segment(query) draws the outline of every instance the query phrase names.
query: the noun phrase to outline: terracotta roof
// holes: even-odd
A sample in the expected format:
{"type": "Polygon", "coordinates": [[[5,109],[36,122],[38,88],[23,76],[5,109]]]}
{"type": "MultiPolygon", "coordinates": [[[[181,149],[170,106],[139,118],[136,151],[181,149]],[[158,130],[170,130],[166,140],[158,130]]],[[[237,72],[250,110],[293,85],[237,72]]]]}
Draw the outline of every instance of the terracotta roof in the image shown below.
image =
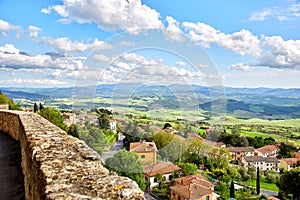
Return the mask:
{"type": "Polygon", "coordinates": [[[226,149],[230,152],[254,152],[254,148],[252,147],[227,147],[226,149]]]}
{"type": "Polygon", "coordinates": [[[178,166],[170,162],[160,162],[160,163],[145,165],[144,166],[143,173],[146,175],[151,177],[156,175],[157,174],[166,174],[175,172],[181,170],[178,166]]]}
{"type": "Polygon", "coordinates": [[[181,185],[189,185],[193,183],[193,184],[197,184],[207,189],[209,189],[213,187],[214,187],[214,185],[208,181],[207,180],[206,178],[198,174],[194,175],[192,175],[184,177],[182,177],[174,179],[174,182],[181,185]]]}
{"type": "Polygon", "coordinates": [[[261,147],[256,150],[264,154],[265,153],[271,153],[271,152],[279,149],[278,146],[274,145],[268,145],[261,147]]]}
{"type": "Polygon", "coordinates": [[[130,152],[150,152],[157,151],[157,148],[155,143],[153,142],[149,142],[141,141],[143,142],[138,142],[130,143],[130,152]]]}
{"type": "Polygon", "coordinates": [[[273,157],[269,157],[255,156],[247,156],[243,158],[246,160],[244,161],[251,162],[270,162],[279,163],[279,160],[277,158],[273,157]]]}
{"type": "Polygon", "coordinates": [[[300,161],[300,159],[296,158],[284,158],[283,160],[289,165],[297,164],[298,160],[300,161]]]}
{"type": "Polygon", "coordinates": [[[193,184],[187,185],[178,185],[170,187],[171,190],[175,192],[180,196],[185,198],[186,199],[197,199],[202,197],[203,196],[211,194],[213,191],[209,189],[207,189],[199,185],[195,184],[191,183],[193,184]]]}

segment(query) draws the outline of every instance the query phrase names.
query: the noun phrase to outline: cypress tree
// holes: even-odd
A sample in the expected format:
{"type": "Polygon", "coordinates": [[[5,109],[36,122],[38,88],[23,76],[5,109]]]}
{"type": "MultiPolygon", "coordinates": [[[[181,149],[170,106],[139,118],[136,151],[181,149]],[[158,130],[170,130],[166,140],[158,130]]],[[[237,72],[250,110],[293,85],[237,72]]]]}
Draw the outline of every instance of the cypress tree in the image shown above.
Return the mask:
{"type": "Polygon", "coordinates": [[[258,196],[260,193],[260,178],[259,167],[257,167],[257,172],[256,185],[256,190],[258,196]]]}
{"type": "Polygon", "coordinates": [[[231,181],[230,190],[230,198],[234,198],[235,197],[235,193],[234,184],[233,180],[231,181]]]}
{"type": "Polygon", "coordinates": [[[38,110],[38,107],[36,103],[34,103],[34,112],[35,114],[38,110]]]}

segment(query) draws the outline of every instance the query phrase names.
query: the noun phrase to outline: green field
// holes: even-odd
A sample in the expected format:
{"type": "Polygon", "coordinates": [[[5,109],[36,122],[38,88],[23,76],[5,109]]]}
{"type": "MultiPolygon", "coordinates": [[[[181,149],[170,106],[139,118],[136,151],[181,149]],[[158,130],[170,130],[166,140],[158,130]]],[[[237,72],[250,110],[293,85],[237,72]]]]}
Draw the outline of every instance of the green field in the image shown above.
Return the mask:
{"type": "MultiPolygon", "coordinates": [[[[264,181],[260,181],[260,187],[261,189],[273,191],[278,192],[279,189],[278,188],[275,183],[271,183],[264,181]]],[[[237,180],[239,181],[234,181],[243,185],[250,186],[255,188],[256,186],[256,180],[250,180],[246,182],[245,181],[241,181],[237,180]]]]}

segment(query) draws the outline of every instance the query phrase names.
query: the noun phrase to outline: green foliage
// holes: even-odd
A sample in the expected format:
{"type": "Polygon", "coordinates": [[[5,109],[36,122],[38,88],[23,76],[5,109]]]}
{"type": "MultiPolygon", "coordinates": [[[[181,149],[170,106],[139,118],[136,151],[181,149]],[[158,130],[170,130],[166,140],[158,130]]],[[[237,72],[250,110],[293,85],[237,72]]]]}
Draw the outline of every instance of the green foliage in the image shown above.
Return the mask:
{"type": "Polygon", "coordinates": [[[181,169],[182,173],[186,176],[197,174],[198,167],[196,167],[198,166],[192,163],[178,163],[178,165],[181,169]]]}
{"type": "Polygon", "coordinates": [[[159,149],[161,149],[167,145],[172,141],[174,137],[173,134],[170,133],[165,131],[160,131],[160,132],[151,137],[151,138],[155,143],[159,151],[159,149]]]}
{"type": "Polygon", "coordinates": [[[38,107],[36,103],[34,103],[34,113],[38,112],[38,107]]]}
{"type": "Polygon", "coordinates": [[[68,130],[68,128],[64,122],[63,118],[60,112],[57,108],[44,108],[37,113],[55,125],[67,132],[68,130]]]}
{"type": "Polygon", "coordinates": [[[158,153],[161,157],[163,160],[168,161],[174,162],[180,158],[186,150],[187,148],[187,143],[182,139],[177,137],[173,137],[175,138],[166,146],[165,146],[158,151],[158,153]]]}
{"type": "Polygon", "coordinates": [[[132,152],[129,152],[123,149],[124,150],[119,150],[114,156],[107,159],[105,164],[110,171],[114,171],[118,173],[119,175],[128,177],[136,181],[140,188],[141,188],[144,192],[146,188],[146,184],[145,182],[142,174],[143,170],[143,166],[141,162],[138,158],[138,155],[132,152]]]}
{"type": "Polygon", "coordinates": [[[278,158],[289,158],[293,157],[294,152],[298,149],[297,148],[291,145],[289,145],[282,143],[280,147],[279,148],[278,158]]]}
{"type": "Polygon", "coordinates": [[[21,110],[19,106],[14,104],[13,100],[9,98],[4,94],[0,91],[0,103],[3,104],[8,104],[9,106],[9,110],[21,110]]]}
{"type": "Polygon", "coordinates": [[[289,193],[293,195],[293,199],[296,200],[300,199],[300,189],[299,191],[300,185],[300,167],[297,167],[297,168],[287,172],[285,172],[280,176],[280,180],[277,184],[278,188],[279,186],[280,194],[283,196],[287,197],[289,193]]]}
{"type": "Polygon", "coordinates": [[[109,121],[112,117],[112,112],[106,109],[100,108],[95,110],[96,112],[99,117],[98,117],[100,129],[108,130],[110,127],[109,121]]]}
{"type": "Polygon", "coordinates": [[[69,128],[68,132],[67,133],[72,136],[79,138],[79,132],[76,124],[72,124],[69,128]]]}

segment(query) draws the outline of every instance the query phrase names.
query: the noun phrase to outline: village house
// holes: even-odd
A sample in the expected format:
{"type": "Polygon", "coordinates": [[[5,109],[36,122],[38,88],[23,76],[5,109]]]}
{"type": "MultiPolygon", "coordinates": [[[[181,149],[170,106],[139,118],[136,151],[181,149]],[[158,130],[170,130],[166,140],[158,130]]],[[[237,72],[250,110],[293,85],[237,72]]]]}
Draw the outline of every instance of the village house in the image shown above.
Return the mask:
{"type": "Polygon", "coordinates": [[[248,156],[254,156],[255,151],[253,147],[227,147],[226,149],[229,151],[232,158],[232,160],[236,160],[241,161],[243,157],[248,156]]]}
{"type": "Polygon", "coordinates": [[[280,162],[280,168],[285,169],[283,170],[289,171],[295,168],[296,168],[297,164],[299,164],[300,166],[300,159],[298,158],[283,158],[285,159],[281,159],[280,162]]]}
{"type": "Polygon", "coordinates": [[[71,126],[71,125],[76,123],[76,115],[74,113],[64,112],[63,111],[62,116],[63,118],[65,123],[67,126],[71,126]]]}
{"type": "Polygon", "coordinates": [[[207,182],[206,178],[198,174],[194,175],[192,175],[175,179],[174,180],[174,184],[171,188],[170,186],[171,198],[173,200],[186,200],[184,199],[193,200],[212,200],[214,195],[213,190],[214,192],[214,185],[208,181],[207,182]]]}
{"type": "Polygon", "coordinates": [[[143,172],[145,181],[149,182],[150,184],[150,189],[152,189],[154,187],[158,186],[159,183],[158,182],[157,178],[155,177],[157,174],[161,174],[166,182],[167,183],[169,183],[171,180],[171,175],[175,172],[177,172],[181,170],[178,166],[170,162],[160,162],[160,163],[145,165],[144,164],[143,172]]]}
{"type": "Polygon", "coordinates": [[[277,172],[279,172],[279,165],[280,161],[277,158],[273,157],[252,156],[251,156],[244,156],[242,160],[243,166],[246,168],[251,167],[255,167],[255,168],[259,167],[259,169],[265,171],[265,170],[269,170],[277,172]]]}
{"type": "Polygon", "coordinates": [[[294,157],[300,159],[300,150],[296,151],[298,152],[294,152],[294,157]]]}
{"type": "Polygon", "coordinates": [[[156,161],[156,156],[157,148],[155,143],[153,142],[147,142],[144,140],[140,142],[136,142],[130,143],[130,147],[129,150],[130,152],[134,152],[139,156],[139,160],[144,164],[149,164],[154,163],[155,165],[156,161]]]}
{"type": "Polygon", "coordinates": [[[256,148],[257,156],[268,157],[277,157],[279,151],[279,147],[275,145],[268,145],[261,147],[257,149],[256,148]]]}
{"type": "Polygon", "coordinates": [[[117,123],[115,119],[111,119],[109,120],[110,130],[116,133],[117,131],[117,123]]]}

